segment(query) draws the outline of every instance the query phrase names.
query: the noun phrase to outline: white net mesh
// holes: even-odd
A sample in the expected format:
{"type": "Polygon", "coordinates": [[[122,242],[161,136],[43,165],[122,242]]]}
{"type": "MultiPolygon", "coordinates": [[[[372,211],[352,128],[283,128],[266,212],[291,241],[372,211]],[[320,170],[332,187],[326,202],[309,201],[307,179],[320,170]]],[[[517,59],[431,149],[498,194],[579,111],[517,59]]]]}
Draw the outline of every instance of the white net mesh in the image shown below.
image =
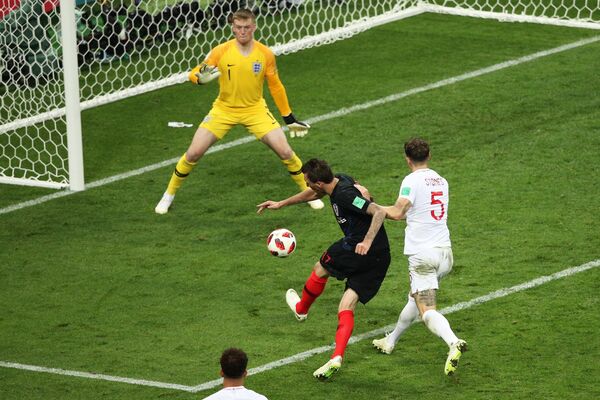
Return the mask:
{"type": "Polygon", "coordinates": [[[600,4],[598,0],[427,0],[426,3],[431,7],[427,7],[428,11],[433,11],[483,17],[496,18],[502,20],[522,21],[544,23],[552,23],[562,25],[600,29],[600,4]]]}
{"type": "Polygon", "coordinates": [[[2,81],[0,88],[0,176],[17,183],[22,179],[31,179],[38,182],[52,182],[64,185],[68,184],[67,161],[67,147],[65,133],[65,119],[55,112],[55,118],[38,117],[39,115],[64,106],[64,92],[60,74],[60,54],[59,33],[57,29],[59,17],[56,11],[52,9],[45,10],[41,1],[34,2],[25,0],[19,6],[18,2],[2,2],[4,7],[0,9],[0,62],[0,70],[2,81]],[[23,120],[36,115],[38,122],[23,120]]]}
{"type": "MultiPolygon", "coordinates": [[[[257,13],[259,26],[256,37],[280,52],[288,52],[345,38],[369,27],[368,21],[407,8],[415,2],[393,0],[268,0],[260,1],[214,0],[210,2],[157,0],[126,2],[117,1],[100,3],[77,0],[76,23],[80,94],[83,109],[183,81],[187,71],[200,62],[210,49],[231,36],[226,16],[239,7],[249,7],[257,13]]],[[[69,182],[67,170],[64,107],[64,88],[61,68],[60,15],[51,0],[14,0],[10,3],[3,2],[0,11],[0,41],[2,84],[0,88],[0,181],[21,183],[24,179],[45,186],[42,182],[51,181],[60,186],[67,186],[69,182]]]]}
{"type": "MultiPolygon", "coordinates": [[[[345,38],[376,25],[419,13],[424,10],[465,14],[490,13],[505,16],[522,16],[575,21],[600,26],[599,0],[261,0],[184,0],[144,0],[96,2],[92,0],[76,0],[76,29],[81,107],[84,109],[183,81],[188,70],[200,62],[213,46],[231,37],[227,17],[235,8],[246,7],[253,9],[258,16],[257,39],[272,47],[276,53],[291,52],[345,38]]],[[[8,0],[0,3],[0,71],[2,79],[0,87],[0,182],[23,183],[45,186],[60,187],[69,185],[62,62],[60,16],[55,6],[58,0],[8,0]]]]}

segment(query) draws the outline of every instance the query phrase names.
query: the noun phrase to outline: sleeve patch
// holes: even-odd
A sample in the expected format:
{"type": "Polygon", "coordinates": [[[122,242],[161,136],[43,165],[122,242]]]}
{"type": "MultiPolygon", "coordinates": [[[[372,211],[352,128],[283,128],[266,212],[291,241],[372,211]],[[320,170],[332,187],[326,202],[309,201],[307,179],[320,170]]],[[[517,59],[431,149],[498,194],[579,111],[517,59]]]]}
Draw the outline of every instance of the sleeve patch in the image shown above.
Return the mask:
{"type": "Polygon", "coordinates": [[[360,209],[362,209],[366,202],[366,200],[360,197],[356,196],[352,203],[352,205],[360,209]]]}
{"type": "Polygon", "coordinates": [[[401,190],[400,194],[404,196],[408,196],[410,194],[411,190],[411,188],[409,187],[403,187],[401,190]]]}

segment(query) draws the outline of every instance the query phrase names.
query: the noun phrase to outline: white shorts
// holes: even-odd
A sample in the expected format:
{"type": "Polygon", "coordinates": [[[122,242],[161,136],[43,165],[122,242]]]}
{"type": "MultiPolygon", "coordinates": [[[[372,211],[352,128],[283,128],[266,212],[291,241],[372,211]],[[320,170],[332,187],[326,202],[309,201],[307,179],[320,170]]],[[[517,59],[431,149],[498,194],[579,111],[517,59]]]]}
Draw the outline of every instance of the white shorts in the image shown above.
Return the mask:
{"type": "Polygon", "coordinates": [[[451,272],[453,264],[453,255],[451,247],[438,247],[424,250],[414,255],[408,257],[411,292],[411,294],[430,289],[439,289],[439,280],[451,272]]]}

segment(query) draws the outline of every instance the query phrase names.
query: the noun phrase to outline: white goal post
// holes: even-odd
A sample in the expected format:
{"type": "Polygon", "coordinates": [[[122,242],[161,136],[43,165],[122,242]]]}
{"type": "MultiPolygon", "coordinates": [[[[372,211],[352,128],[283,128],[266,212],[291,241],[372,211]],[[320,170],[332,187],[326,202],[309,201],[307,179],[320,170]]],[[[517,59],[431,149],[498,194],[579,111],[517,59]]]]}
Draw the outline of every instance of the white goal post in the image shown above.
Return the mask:
{"type": "Polygon", "coordinates": [[[260,27],[255,37],[268,45],[278,54],[288,53],[341,40],[375,26],[426,12],[446,13],[510,21],[542,23],[594,29],[600,29],[600,8],[598,0],[208,0],[73,0],[58,7],[59,0],[14,0],[0,4],[0,182],[55,188],[84,189],[81,111],[90,108],[185,81],[189,70],[214,46],[230,37],[227,15],[238,7],[249,7],[257,13],[260,27]]]}

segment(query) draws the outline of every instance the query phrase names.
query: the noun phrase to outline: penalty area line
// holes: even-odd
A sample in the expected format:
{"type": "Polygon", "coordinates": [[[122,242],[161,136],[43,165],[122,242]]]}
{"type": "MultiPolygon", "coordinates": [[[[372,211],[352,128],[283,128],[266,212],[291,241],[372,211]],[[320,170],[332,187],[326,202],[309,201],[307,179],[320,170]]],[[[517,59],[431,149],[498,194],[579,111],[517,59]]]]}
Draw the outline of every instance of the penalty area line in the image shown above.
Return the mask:
{"type": "Polygon", "coordinates": [[[109,375],[77,371],[37,366],[10,362],[0,361],[0,367],[16,369],[37,372],[76,377],[108,381],[124,383],[135,385],[146,386],[185,391],[189,392],[193,390],[193,387],[183,385],[139,379],[114,376],[109,375]]]}
{"type": "MultiPolygon", "coordinates": [[[[315,124],[324,121],[337,118],[402,99],[410,96],[446,86],[518,65],[548,56],[600,41],[600,36],[595,36],[553,48],[541,51],[529,55],[514,59],[445,79],[420,87],[411,89],[374,100],[339,109],[335,111],[305,120],[310,124],[315,124]]],[[[180,159],[177,157],[144,167],[86,184],[84,188],[89,189],[99,187],[175,164],[180,159]]],[[[66,190],[9,206],[0,209],[0,215],[8,213],[32,206],[38,205],[54,199],[71,195],[79,192],[66,190]]],[[[208,154],[251,142],[255,140],[254,136],[250,136],[211,147],[206,154],[208,154]]]]}
{"type": "MultiPolygon", "coordinates": [[[[574,275],[600,266],[600,259],[595,260],[579,266],[566,269],[550,275],[540,277],[524,283],[510,287],[497,290],[486,295],[482,296],[441,309],[439,313],[448,314],[463,310],[503,297],[539,286],[552,281],[574,275]]],[[[254,368],[248,369],[248,375],[252,375],[264,372],[286,365],[302,361],[314,355],[320,354],[334,349],[336,345],[332,344],[310,350],[254,368]]],[[[393,329],[396,324],[392,324],[351,337],[348,344],[353,344],[361,341],[367,339],[381,335],[393,329]]],[[[219,383],[207,382],[194,387],[194,391],[204,390],[218,386],[219,383]]]]}
{"type": "MultiPolygon", "coordinates": [[[[194,393],[218,387],[222,384],[222,379],[216,379],[193,386],[147,380],[68,370],[29,365],[11,362],[0,361],[0,367],[85,378],[139,385],[190,392],[194,393]]],[[[600,258],[587,263],[560,271],[550,275],[544,276],[510,287],[500,289],[464,302],[458,303],[440,310],[441,314],[448,314],[468,309],[481,304],[516,293],[521,292],[560,279],[574,275],[600,266],[600,258]]],[[[322,354],[333,349],[335,345],[331,344],[306,351],[256,367],[248,369],[248,375],[254,375],[265,372],[287,365],[299,362],[318,354],[322,354]]],[[[350,345],[382,334],[394,328],[395,324],[391,324],[368,332],[353,336],[349,340],[350,345]]]]}

